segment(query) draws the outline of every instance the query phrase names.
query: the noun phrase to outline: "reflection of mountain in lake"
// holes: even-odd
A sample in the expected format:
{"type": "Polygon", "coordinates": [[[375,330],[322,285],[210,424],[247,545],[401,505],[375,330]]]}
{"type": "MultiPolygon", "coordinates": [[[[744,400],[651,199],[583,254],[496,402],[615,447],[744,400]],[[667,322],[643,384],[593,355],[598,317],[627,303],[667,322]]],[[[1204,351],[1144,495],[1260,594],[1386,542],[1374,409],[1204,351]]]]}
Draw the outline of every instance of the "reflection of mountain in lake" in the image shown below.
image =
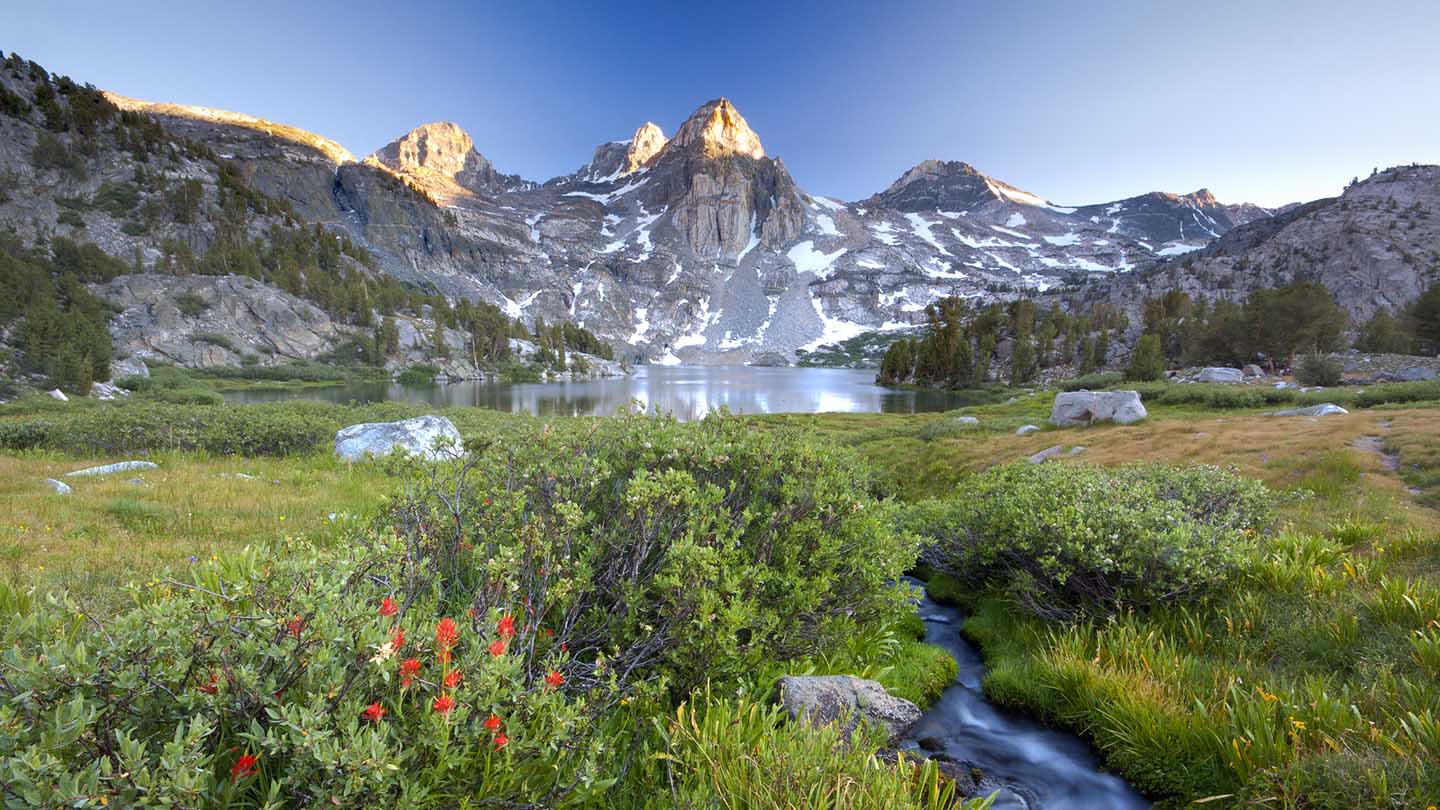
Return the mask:
{"type": "Polygon", "coordinates": [[[238,402],[259,402],[289,399],[316,399],[334,402],[406,401],[442,407],[472,406],[545,416],[608,416],[630,406],[671,414],[682,420],[694,420],[723,407],[734,413],[775,413],[868,412],[907,413],[941,411],[954,407],[952,397],[940,392],[897,391],[873,385],[874,371],[841,369],[732,367],[677,367],[643,366],[631,377],[560,383],[512,384],[471,381],[422,387],[369,383],[330,387],[276,390],[246,390],[227,393],[227,400],[238,402]]]}

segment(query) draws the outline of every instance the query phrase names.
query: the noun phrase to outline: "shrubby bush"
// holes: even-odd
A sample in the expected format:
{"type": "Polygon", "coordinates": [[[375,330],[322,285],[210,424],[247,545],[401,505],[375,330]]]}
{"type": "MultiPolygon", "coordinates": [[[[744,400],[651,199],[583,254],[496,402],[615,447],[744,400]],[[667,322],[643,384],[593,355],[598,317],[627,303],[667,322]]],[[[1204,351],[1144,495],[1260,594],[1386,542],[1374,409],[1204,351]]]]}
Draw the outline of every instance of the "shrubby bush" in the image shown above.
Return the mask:
{"type": "Polygon", "coordinates": [[[1062,391],[1070,392],[1084,390],[1102,390],[1119,385],[1125,381],[1125,375],[1121,372],[1104,372],[1084,375],[1061,383],[1059,387],[1062,391]]]}
{"type": "Polygon", "coordinates": [[[775,710],[706,698],[703,712],[661,719],[705,681],[727,690],[788,661],[799,667],[822,651],[844,649],[859,627],[892,626],[910,609],[896,581],[915,556],[915,540],[896,533],[852,456],[790,431],[754,432],[740,420],[716,416],[695,424],[634,416],[555,429],[534,424],[514,441],[478,440],[465,460],[436,465],[394,462],[409,482],[366,531],[332,552],[301,545],[254,549],[131,589],[135,608],[104,622],[69,602],[1,589],[0,781],[18,802],[178,806],[647,807],[677,796],[708,807],[748,784],[758,807],[794,807],[784,796],[845,796],[835,807],[939,807],[948,797],[932,766],[880,764],[861,745],[839,751],[833,733],[777,727],[775,710]],[[710,767],[716,754],[732,759],[723,771],[710,767]]]}
{"type": "Polygon", "coordinates": [[[760,434],[743,421],[719,414],[686,426],[667,418],[633,416],[561,427],[533,425],[505,442],[476,442],[459,481],[425,482],[394,503],[390,520],[411,542],[442,562],[442,570],[476,571],[453,581],[483,611],[501,593],[527,594],[538,621],[553,618],[568,629],[572,649],[605,650],[612,666],[665,678],[681,694],[699,683],[738,677],[766,660],[796,660],[842,643],[855,625],[892,623],[909,610],[894,582],[915,559],[916,541],[892,531],[886,509],[871,495],[869,476],[853,454],[785,429],[760,434]]]}
{"type": "Polygon", "coordinates": [[[1175,468],[1143,465],[1114,468],[1059,464],[1019,465],[994,468],[966,480],[952,497],[915,505],[905,523],[930,543],[924,557],[931,565],[979,588],[990,587],[1006,590],[1024,609],[1047,618],[1107,614],[1195,596],[1220,583],[1237,570],[1254,533],[1269,526],[1271,497],[1263,485],[1216,467],[1175,468]]]}
{"type": "Polygon", "coordinates": [[[120,403],[63,413],[46,413],[36,416],[0,421],[0,447],[15,450],[40,448],[80,454],[128,454],[167,450],[201,450],[213,453],[252,456],[280,456],[317,450],[330,440],[338,426],[334,409],[299,407],[292,403],[243,406],[176,404],[158,399],[175,395],[186,401],[192,393],[218,397],[212,390],[158,388],[144,396],[158,398],[144,403],[120,403]]]}
{"type": "Polygon", "coordinates": [[[1343,367],[1340,362],[1320,354],[1309,354],[1302,359],[1295,373],[1296,379],[1302,384],[1308,386],[1335,386],[1341,384],[1343,377],[1343,367]]]}

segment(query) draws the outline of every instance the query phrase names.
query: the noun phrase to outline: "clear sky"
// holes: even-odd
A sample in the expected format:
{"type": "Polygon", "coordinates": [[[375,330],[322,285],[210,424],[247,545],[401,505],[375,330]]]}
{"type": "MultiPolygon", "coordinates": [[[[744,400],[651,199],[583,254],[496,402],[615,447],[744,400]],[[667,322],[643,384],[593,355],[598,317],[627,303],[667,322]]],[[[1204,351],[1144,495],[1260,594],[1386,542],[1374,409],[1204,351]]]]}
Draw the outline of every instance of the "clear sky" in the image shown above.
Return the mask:
{"type": "Polygon", "coordinates": [[[542,180],[582,166],[599,142],[626,138],[647,119],[671,134],[693,109],[714,96],[728,96],[806,191],[856,200],[877,192],[922,158],[955,159],[1062,204],[1101,202],[1153,190],[1186,192],[1208,185],[1223,201],[1274,204],[1335,194],[1353,176],[1396,163],[1440,163],[1440,3],[1435,0],[1036,2],[781,2],[554,3],[541,1],[397,3],[251,0],[243,3],[48,0],[0,0],[0,49],[17,51],[50,69],[127,95],[241,111],[313,130],[363,155],[422,122],[451,119],[463,126],[500,170],[542,180]]]}

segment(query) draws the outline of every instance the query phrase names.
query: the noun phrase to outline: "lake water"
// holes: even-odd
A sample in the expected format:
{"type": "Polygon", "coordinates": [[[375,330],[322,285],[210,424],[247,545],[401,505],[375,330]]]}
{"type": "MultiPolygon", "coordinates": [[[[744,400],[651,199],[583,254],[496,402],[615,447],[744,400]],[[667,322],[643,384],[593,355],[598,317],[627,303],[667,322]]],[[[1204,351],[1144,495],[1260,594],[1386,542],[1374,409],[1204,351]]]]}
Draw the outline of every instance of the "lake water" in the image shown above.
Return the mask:
{"type": "Polygon", "coordinates": [[[900,391],[874,385],[874,370],[697,366],[693,367],[641,366],[630,377],[571,382],[522,384],[470,381],[410,387],[393,383],[362,383],[324,387],[235,391],[225,393],[227,401],[246,403],[299,399],[311,399],[342,403],[364,403],[393,400],[444,407],[476,406],[518,413],[583,416],[610,415],[638,401],[646,410],[670,413],[683,420],[697,419],[724,406],[734,414],[860,412],[908,413],[942,411],[953,408],[954,397],[943,392],[900,391]]]}

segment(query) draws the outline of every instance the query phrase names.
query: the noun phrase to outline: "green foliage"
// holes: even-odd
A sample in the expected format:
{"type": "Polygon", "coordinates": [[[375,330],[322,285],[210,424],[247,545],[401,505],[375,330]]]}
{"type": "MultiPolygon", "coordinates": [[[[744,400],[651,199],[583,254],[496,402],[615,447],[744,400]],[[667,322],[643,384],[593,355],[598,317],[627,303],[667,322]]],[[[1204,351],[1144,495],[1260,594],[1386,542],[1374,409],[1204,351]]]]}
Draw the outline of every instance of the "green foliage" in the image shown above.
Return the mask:
{"type": "Polygon", "coordinates": [[[1309,354],[1304,357],[1295,373],[1296,379],[1302,384],[1308,386],[1336,386],[1342,382],[1343,374],[1343,367],[1340,362],[1320,354],[1309,354]]]}
{"type": "Polygon", "coordinates": [[[0,328],[13,327],[14,343],[19,351],[16,364],[21,371],[42,373],[56,386],[73,393],[87,394],[93,381],[108,379],[112,344],[105,324],[108,313],[103,303],[84,287],[85,282],[103,281],[124,270],[122,264],[108,257],[92,245],[80,245],[60,236],[52,240],[52,251],[26,250],[14,237],[0,236],[0,328]]]}
{"type": "Polygon", "coordinates": [[[996,376],[991,370],[1003,360],[1001,345],[1008,340],[1013,347],[1009,355],[1011,385],[1023,384],[1033,379],[1038,369],[1071,362],[1086,363],[1080,352],[1083,347],[1093,369],[1097,343],[1091,335],[1097,332],[1100,340],[1108,341],[1109,332],[1125,328],[1125,315],[1109,305],[1097,305],[1082,313],[1067,313],[1054,306],[1041,314],[1032,300],[1024,299],[973,310],[965,299],[952,296],[927,307],[926,333],[919,340],[898,340],[891,344],[882,360],[877,382],[886,385],[910,383],[943,388],[963,388],[983,383],[996,376]]]}
{"type": "Polygon", "coordinates": [[[541,381],[542,369],[516,360],[508,360],[499,368],[499,376],[503,382],[511,384],[536,383],[541,381]]]}
{"type": "Polygon", "coordinates": [[[1120,384],[1125,381],[1126,375],[1121,372],[1105,372],[1084,375],[1065,381],[1059,385],[1059,390],[1070,392],[1084,390],[1103,390],[1120,384]]]}
{"type": "Polygon", "coordinates": [[[916,505],[907,524],[929,542],[926,560],[975,587],[1001,588],[1026,610],[1042,616],[1104,615],[1197,596],[1232,577],[1256,531],[1269,526],[1271,497],[1262,485],[1214,467],[1174,468],[1141,465],[1116,468],[1055,464],[997,467],[968,479],[951,498],[916,505]]]}
{"type": "Polygon", "coordinates": [[[196,317],[209,308],[209,302],[203,297],[192,291],[186,291],[177,295],[174,300],[177,309],[183,314],[189,317],[196,317]]]}
{"type": "Polygon", "coordinates": [[[43,132],[38,135],[37,145],[32,149],[31,156],[32,164],[41,171],[58,170],[67,174],[76,179],[84,179],[88,174],[83,156],[69,149],[63,141],[51,134],[43,132]]]}
{"type": "Polygon", "coordinates": [[[1404,329],[1401,322],[1394,317],[1388,309],[1381,308],[1373,317],[1362,326],[1355,347],[1363,352],[1374,353],[1409,353],[1411,338],[1404,329]]]}
{"type": "Polygon", "coordinates": [[[1440,282],[1431,286],[1411,305],[1406,314],[1407,331],[1413,336],[1416,351],[1432,356],[1440,354],[1440,282]]]}
{"type": "Polygon", "coordinates": [[[226,350],[233,353],[238,353],[238,349],[230,339],[226,336],[218,333],[206,332],[195,332],[190,335],[190,339],[194,342],[215,346],[226,350]]]}
{"type": "Polygon", "coordinates": [[[426,364],[412,364],[395,379],[402,384],[414,386],[430,385],[440,373],[440,369],[434,365],[426,364]]]}
{"type": "Polygon", "coordinates": [[[139,201],[139,191],[132,183],[112,183],[108,181],[102,184],[93,201],[93,205],[97,208],[108,213],[113,217],[119,218],[124,216],[135,209],[139,201]]]}
{"type": "Polygon", "coordinates": [[[1165,369],[1164,358],[1161,351],[1160,336],[1153,334],[1146,334],[1140,338],[1132,354],[1131,361],[1125,372],[1125,379],[1136,381],[1155,381],[1163,378],[1165,369]]]}
{"type": "Polygon", "coordinates": [[[216,454],[255,455],[285,455],[313,452],[330,440],[340,425],[338,415],[323,408],[298,407],[294,404],[223,406],[213,404],[219,395],[205,389],[156,387],[147,392],[141,387],[146,402],[107,404],[93,408],[0,421],[0,446],[12,450],[41,448],[87,455],[133,454],[159,450],[202,450],[216,454]],[[200,404],[170,404],[175,401],[200,404]]]}
{"type": "Polygon", "coordinates": [[[835,727],[812,730],[784,722],[782,709],[743,698],[727,700],[705,693],[667,717],[663,727],[664,752],[660,755],[671,797],[678,807],[740,807],[758,810],[793,810],[797,808],[832,808],[836,810],[983,810],[991,804],[987,799],[960,801],[933,761],[901,759],[895,765],[884,763],[868,752],[884,742],[877,737],[857,746],[844,743],[835,727]]]}
{"type": "Polygon", "coordinates": [[[466,479],[429,485],[396,504],[393,516],[411,542],[455,561],[476,560],[532,560],[499,579],[476,577],[454,595],[465,600],[496,592],[528,592],[540,617],[552,610],[587,648],[605,638],[616,670],[662,675],[680,695],[707,679],[718,682],[741,677],[763,662],[800,659],[840,643],[856,624],[890,624],[906,610],[900,590],[891,585],[914,560],[914,539],[897,534],[868,490],[868,478],[853,456],[786,429],[759,435],[737,418],[719,415],[684,425],[667,418],[632,415],[590,424],[540,429],[501,444],[477,443],[466,479]],[[551,603],[540,604],[556,575],[586,572],[551,603]]]}

